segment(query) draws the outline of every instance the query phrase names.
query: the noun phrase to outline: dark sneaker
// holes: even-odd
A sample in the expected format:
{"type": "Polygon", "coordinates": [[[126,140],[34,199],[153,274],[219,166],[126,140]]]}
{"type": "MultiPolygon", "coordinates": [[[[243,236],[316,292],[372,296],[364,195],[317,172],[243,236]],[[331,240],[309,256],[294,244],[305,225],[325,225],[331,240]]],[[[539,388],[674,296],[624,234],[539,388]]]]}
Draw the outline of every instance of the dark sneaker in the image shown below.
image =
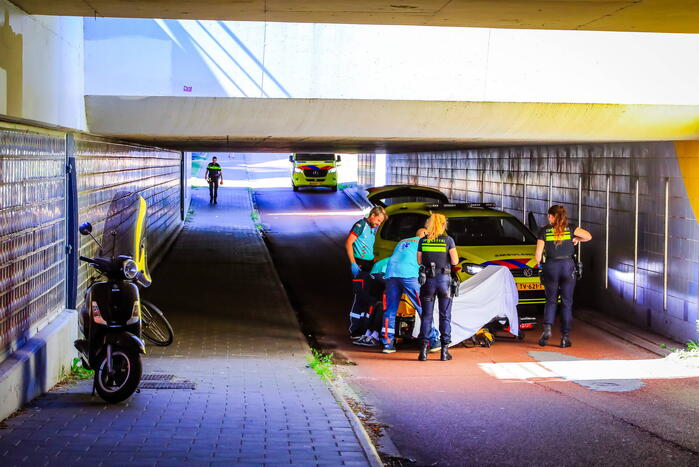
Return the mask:
{"type": "Polygon", "coordinates": [[[440,340],[431,340],[429,346],[429,352],[432,353],[439,352],[441,349],[442,345],[440,340]]]}
{"type": "Polygon", "coordinates": [[[382,352],[388,354],[397,352],[395,346],[391,343],[392,344],[385,344],[383,348],[382,352]]]}
{"type": "Polygon", "coordinates": [[[352,344],[362,346],[370,347],[374,347],[378,345],[379,341],[373,337],[369,335],[365,335],[356,340],[352,342],[352,344]]]}

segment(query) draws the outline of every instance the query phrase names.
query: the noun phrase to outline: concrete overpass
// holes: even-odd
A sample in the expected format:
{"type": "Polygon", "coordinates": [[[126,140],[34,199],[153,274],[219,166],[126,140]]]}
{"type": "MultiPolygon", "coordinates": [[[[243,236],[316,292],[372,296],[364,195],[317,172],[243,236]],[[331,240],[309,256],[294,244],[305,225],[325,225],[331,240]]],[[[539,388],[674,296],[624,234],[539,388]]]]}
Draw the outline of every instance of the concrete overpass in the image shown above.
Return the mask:
{"type": "Polygon", "coordinates": [[[253,0],[246,1],[184,0],[150,0],[137,2],[121,0],[13,0],[17,5],[30,14],[96,17],[125,17],[287,22],[366,24],[381,24],[494,28],[585,30],[610,31],[699,33],[699,2],[695,0],[618,0],[607,1],[561,0],[557,1],[527,0],[492,1],[484,0],[412,0],[401,2],[374,0],[253,0]]]}

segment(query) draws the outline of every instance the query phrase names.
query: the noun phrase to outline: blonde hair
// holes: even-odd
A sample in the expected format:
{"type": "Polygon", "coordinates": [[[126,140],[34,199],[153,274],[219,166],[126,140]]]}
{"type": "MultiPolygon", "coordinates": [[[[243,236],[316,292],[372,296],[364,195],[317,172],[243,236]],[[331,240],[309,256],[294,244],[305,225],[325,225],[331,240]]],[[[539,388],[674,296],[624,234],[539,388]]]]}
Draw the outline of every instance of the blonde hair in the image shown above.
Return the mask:
{"type": "Polygon", "coordinates": [[[438,236],[442,235],[446,232],[447,222],[446,217],[442,214],[436,213],[432,213],[426,222],[425,227],[427,230],[427,240],[435,240],[438,236]]]}

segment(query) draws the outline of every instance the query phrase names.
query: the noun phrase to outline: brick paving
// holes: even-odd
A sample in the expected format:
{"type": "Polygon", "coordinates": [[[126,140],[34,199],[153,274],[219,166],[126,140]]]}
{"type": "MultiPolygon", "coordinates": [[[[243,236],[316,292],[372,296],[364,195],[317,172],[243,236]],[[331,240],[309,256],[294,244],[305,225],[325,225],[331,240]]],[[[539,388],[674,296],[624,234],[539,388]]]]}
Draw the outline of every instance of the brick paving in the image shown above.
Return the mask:
{"type": "MultiPolygon", "coordinates": [[[[370,465],[349,420],[325,384],[306,365],[308,350],[262,241],[250,217],[250,203],[247,189],[223,187],[219,190],[219,204],[208,205],[208,189],[193,189],[194,215],[166,259],[154,273],[154,284],[144,295],[162,308],[175,329],[175,342],[169,348],[148,347],[149,354],[144,360],[144,373],[174,374],[177,380],[195,381],[196,389],[144,389],[124,403],[109,406],[91,395],[91,380],[55,390],[33,402],[0,425],[0,465],[131,465],[138,466],[175,465],[370,465]]],[[[238,161],[222,161],[227,181],[245,177],[245,171],[233,167],[238,161]]]]}

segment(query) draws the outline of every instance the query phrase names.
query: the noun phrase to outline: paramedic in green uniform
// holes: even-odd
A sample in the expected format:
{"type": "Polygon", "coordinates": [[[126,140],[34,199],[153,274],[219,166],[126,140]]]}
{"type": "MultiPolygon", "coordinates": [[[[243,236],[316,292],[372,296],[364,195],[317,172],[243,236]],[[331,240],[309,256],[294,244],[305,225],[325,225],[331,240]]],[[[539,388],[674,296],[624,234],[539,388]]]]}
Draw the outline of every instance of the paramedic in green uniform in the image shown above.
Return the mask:
{"type": "Polygon", "coordinates": [[[368,273],[371,271],[374,261],[374,245],[376,233],[379,226],[387,217],[385,210],[381,207],[377,206],[372,209],[367,217],[361,219],[354,224],[346,240],[345,245],[347,255],[350,262],[352,276],[357,277],[361,271],[368,273]]]}

